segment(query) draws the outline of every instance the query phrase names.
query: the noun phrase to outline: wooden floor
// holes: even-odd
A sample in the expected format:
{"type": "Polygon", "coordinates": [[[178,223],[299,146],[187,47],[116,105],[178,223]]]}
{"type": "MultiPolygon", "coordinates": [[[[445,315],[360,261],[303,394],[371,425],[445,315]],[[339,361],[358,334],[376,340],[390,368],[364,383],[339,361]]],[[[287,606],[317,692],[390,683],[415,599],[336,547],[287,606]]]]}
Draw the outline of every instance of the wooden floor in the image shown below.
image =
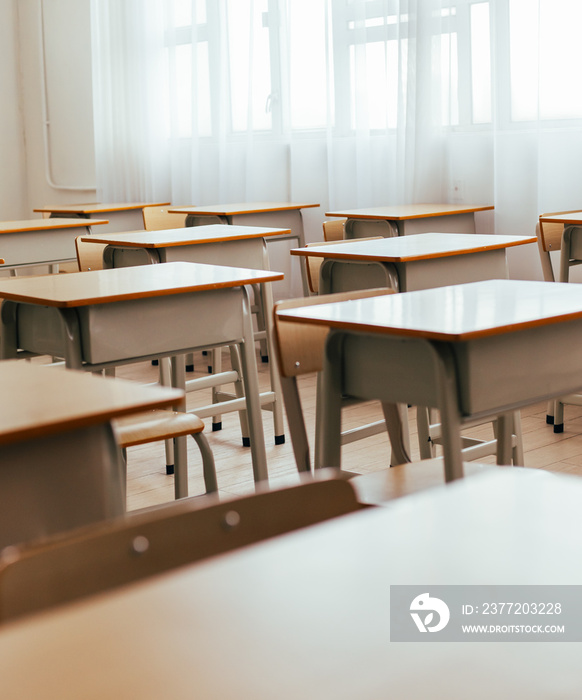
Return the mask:
{"type": "MultiPolygon", "coordinates": [[[[582,476],[582,407],[565,406],[565,432],[554,435],[552,427],[546,424],[546,406],[539,404],[522,410],[522,421],[526,466],[554,471],[564,471],[582,476]]],[[[205,431],[215,455],[220,493],[229,496],[253,493],[254,486],[249,448],[242,447],[238,413],[229,413],[222,416],[223,430],[211,432],[209,418],[205,431]]],[[[128,455],[128,509],[135,509],[164,502],[173,498],[173,477],[165,474],[165,455],[162,443],[131,448],[128,455]]],[[[382,434],[343,447],[342,466],[348,470],[362,473],[388,468],[390,449],[387,437],[382,434]]],[[[270,480],[273,484],[293,483],[297,477],[289,436],[283,445],[274,445],[272,414],[264,410],[264,424],[270,480]]],[[[189,477],[190,496],[204,492],[199,455],[193,441],[189,439],[189,477]]],[[[378,406],[373,403],[351,408],[344,418],[346,427],[381,418],[378,406]]],[[[301,385],[305,415],[313,435],[315,395],[315,375],[304,378],[301,385]]],[[[158,371],[148,363],[119,369],[118,376],[146,381],[155,381],[158,371]]],[[[192,408],[210,401],[209,393],[197,392],[188,395],[188,406],[192,408]]],[[[409,409],[413,457],[418,458],[416,427],[413,409],[409,409]]],[[[195,376],[206,373],[207,358],[200,353],[195,358],[195,376]]],[[[268,365],[260,363],[259,370],[262,386],[268,387],[268,365]]],[[[471,432],[478,437],[491,434],[490,426],[485,426],[471,432]]]]}

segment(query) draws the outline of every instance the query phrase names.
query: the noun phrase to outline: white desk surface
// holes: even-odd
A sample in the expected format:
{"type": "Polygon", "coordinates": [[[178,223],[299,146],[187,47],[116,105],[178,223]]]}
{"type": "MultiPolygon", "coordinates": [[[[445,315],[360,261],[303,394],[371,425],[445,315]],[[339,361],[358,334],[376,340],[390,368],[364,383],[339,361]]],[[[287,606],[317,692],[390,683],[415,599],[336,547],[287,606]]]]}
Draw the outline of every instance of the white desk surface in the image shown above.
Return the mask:
{"type": "Polygon", "coordinates": [[[279,316],[286,320],[327,326],[333,328],[371,333],[380,333],[454,342],[495,335],[582,318],[582,286],[547,282],[506,280],[490,280],[485,281],[328,304],[320,304],[295,310],[291,309],[279,312],[279,316]]]}
{"type": "Polygon", "coordinates": [[[470,205],[436,204],[428,204],[417,204],[370,207],[326,212],[325,216],[344,217],[352,219],[372,219],[401,220],[471,213],[495,209],[490,205],[470,205]]]}
{"type": "Polygon", "coordinates": [[[388,698],[462,700],[580,698],[580,643],[390,643],[390,585],[469,585],[580,584],[582,573],[580,550],[582,483],[578,478],[508,467],[395,501],[388,507],[361,511],[135,585],[6,625],[0,632],[0,669],[3,699],[40,698],[44,700],[135,700],[210,698],[353,700],[388,698]]]}
{"type": "Polygon", "coordinates": [[[309,203],[269,202],[254,202],[248,203],[219,204],[204,206],[180,207],[173,207],[168,210],[172,213],[218,216],[225,216],[256,213],[295,210],[306,208],[319,207],[319,204],[309,203]]]}
{"type": "Polygon", "coordinates": [[[161,296],[267,282],[283,279],[283,273],[186,262],[173,262],[156,265],[149,265],[35,277],[0,280],[0,298],[12,301],[64,308],[109,303],[117,301],[161,296]]]}
{"type": "Polygon", "coordinates": [[[20,232],[24,233],[28,231],[45,231],[49,234],[52,229],[79,228],[86,229],[89,224],[91,226],[109,223],[108,220],[94,219],[89,222],[83,220],[67,218],[53,218],[49,219],[38,219],[10,221],[0,221],[0,234],[18,233],[20,232]]]}
{"type": "Polygon", "coordinates": [[[134,231],[125,233],[109,234],[95,234],[82,238],[83,241],[112,245],[140,248],[160,248],[211,243],[258,238],[266,238],[290,233],[290,229],[264,227],[215,224],[202,226],[150,231],[134,231]]]}
{"type": "Polygon", "coordinates": [[[35,212],[46,213],[55,213],[84,214],[126,211],[140,209],[149,206],[166,206],[170,204],[169,202],[159,202],[153,203],[135,202],[133,203],[88,203],[68,205],[52,205],[34,209],[35,212]]]}
{"type": "Polygon", "coordinates": [[[183,391],[162,387],[147,387],[128,381],[98,377],[82,372],[44,367],[20,361],[0,361],[0,392],[4,398],[0,405],[0,445],[9,444],[106,422],[113,418],[154,408],[164,408],[176,403],[183,395],[183,391]]]}
{"type": "Polygon", "coordinates": [[[527,244],[536,242],[536,237],[494,235],[490,234],[472,234],[432,232],[372,240],[360,240],[356,239],[319,247],[316,245],[292,250],[290,254],[336,259],[370,260],[390,262],[408,262],[482,252],[527,244]]]}

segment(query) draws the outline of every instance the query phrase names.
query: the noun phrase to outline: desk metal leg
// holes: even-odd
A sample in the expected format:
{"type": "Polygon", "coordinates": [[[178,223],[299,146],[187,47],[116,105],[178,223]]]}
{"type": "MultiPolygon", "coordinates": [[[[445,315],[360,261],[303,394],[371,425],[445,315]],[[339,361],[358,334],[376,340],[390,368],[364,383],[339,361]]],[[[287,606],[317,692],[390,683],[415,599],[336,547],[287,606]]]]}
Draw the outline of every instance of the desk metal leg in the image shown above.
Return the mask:
{"type": "Polygon", "coordinates": [[[461,426],[458,403],[458,392],[455,366],[450,349],[444,345],[439,345],[437,349],[438,360],[435,364],[438,375],[437,379],[438,385],[440,415],[445,468],[445,481],[450,482],[464,476],[462,456],[461,426]]]}
{"type": "Polygon", "coordinates": [[[247,290],[243,288],[243,299],[242,310],[244,329],[243,341],[240,345],[241,360],[250,437],[251,441],[250,447],[251,449],[255,482],[268,481],[267,461],[260,403],[258,378],[252,322],[251,307],[247,290]]]}
{"type": "Polygon", "coordinates": [[[341,468],[341,413],[342,391],[342,364],[341,359],[344,336],[340,334],[334,334],[329,336],[326,346],[323,371],[321,375],[321,411],[319,415],[321,422],[321,465],[327,467],[334,467],[341,468]]]}
{"type": "MultiPolygon", "coordinates": [[[[187,446],[187,436],[181,436],[174,439],[174,477],[175,499],[183,498],[188,496],[188,469],[187,446]]],[[[185,388],[185,355],[173,356],[171,362],[171,378],[172,386],[181,389],[183,392],[185,388]]],[[[186,402],[184,396],[179,405],[175,406],[175,410],[186,412],[186,402]]]]}
{"type": "Polygon", "coordinates": [[[64,348],[65,356],[65,364],[68,369],[82,369],[81,337],[79,320],[75,309],[69,308],[59,308],[59,314],[62,320],[65,332],[64,334],[65,344],[64,348]]]}

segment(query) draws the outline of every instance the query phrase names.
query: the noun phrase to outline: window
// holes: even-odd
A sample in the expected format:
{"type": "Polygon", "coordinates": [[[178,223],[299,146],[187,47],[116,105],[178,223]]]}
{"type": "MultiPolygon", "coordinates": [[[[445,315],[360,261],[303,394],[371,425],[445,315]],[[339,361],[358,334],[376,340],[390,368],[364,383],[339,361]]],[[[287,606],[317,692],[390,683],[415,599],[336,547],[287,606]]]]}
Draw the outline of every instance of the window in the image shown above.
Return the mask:
{"type": "Polygon", "coordinates": [[[231,134],[247,132],[280,133],[284,128],[296,131],[333,127],[339,133],[350,133],[359,127],[383,131],[396,128],[406,115],[408,72],[411,67],[433,93],[437,86],[442,125],[450,126],[491,122],[491,76],[489,2],[464,0],[449,3],[432,21],[409,16],[407,0],[233,0],[211,1],[173,0],[168,17],[168,47],[170,82],[176,92],[179,108],[173,117],[174,132],[187,137],[194,127],[200,135],[212,135],[212,125],[226,119],[231,134]],[[415,56],[409,56],[411,41],[415,41],[415,56]],[[426,56],[421,47],[432,47],[426,56]]]}

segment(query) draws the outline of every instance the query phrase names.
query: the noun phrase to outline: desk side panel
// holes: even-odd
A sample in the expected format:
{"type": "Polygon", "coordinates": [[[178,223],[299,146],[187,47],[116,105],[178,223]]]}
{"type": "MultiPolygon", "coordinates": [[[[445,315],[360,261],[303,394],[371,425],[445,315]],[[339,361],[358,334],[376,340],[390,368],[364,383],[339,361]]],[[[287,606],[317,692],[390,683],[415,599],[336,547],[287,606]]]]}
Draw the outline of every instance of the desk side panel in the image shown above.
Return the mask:
{"type": "Polygon", "coordinates": [[[508,273],[505,249],[500,249],[467,254],[446,256],[430,259],[397,264],[401,287],[401,291],[412,291],[494,279],[508,279],[508,273]]]}
{"type": "Polygon", "coordinates": [[[537,327],[453,345],[459,379],[460,402],[462,414],[466,416],[489,412],[493,410],[512,409],[574,392],[582,388],[582,354],[580,350],[582,339],[582,320],[537,327]]]}
{"type": "MultiPolygon", "coordinates": [[[[243,336],[242,300],[244,292],[240,287],[141,299],[77,308],[76,312],[79,320],[83,362],[93,364],[122,362],[135,358],[179,354],[199,347],[240,342],[243,336]]],[[[58,310],[46,307],[22,304],[18,310],[18,346],[22,349],[41,354],[49,354],[60,357],[65,357],[64,326],[60,320],[58,310]]]]}

